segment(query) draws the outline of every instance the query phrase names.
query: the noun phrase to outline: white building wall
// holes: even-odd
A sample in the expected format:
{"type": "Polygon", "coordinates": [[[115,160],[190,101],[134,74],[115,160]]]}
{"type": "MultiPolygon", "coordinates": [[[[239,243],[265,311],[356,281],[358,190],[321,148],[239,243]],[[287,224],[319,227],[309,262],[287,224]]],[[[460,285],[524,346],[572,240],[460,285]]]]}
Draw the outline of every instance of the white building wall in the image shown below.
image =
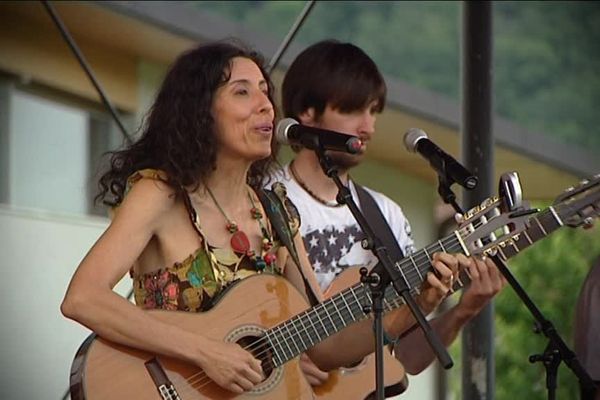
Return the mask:
{"type": "MultiPolygon", "coordinates": [[[[6,400],[41,399],[61,399],[68,386],[71,361],[79,345],[90,333],[87,329],[64,318],[60,312],[60,304],[70,279],[75,269],[88,250],[108,225],[107,219],[92,217],[76,217],[31,210],[15,209],[0,205],[0,275],[2,279],[2,289],[0,293],[0,301],[2,305],[2,322],[0,326],[0,399],[6,400]]],[[[130,280],[126,277],[117,287],[118,292],[125,295],[130,287],[130,280]]]]}

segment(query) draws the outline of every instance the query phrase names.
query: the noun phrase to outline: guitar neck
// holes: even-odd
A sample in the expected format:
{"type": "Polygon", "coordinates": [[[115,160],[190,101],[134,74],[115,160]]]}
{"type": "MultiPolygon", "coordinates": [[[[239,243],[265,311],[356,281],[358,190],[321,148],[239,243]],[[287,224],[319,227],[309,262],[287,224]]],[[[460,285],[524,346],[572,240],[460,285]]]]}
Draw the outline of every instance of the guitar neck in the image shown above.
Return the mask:
{"type": "Polygon", "coordinates": [[[547,209],[535,214],[528,220],[527,227],[524,231],[517,235],[514,241],[504,246],[498,247],[498,256],[505,261],[509,258],[514,256],[537,241],[544,238],[562,226],[563,222],[558,213],[552,206],[547,209]]]}
{"type": "MultiPolygon", "coordinates": [[[[341,292],[320,304],[267,331],[266,335],[274,355],[274,363],[278,366],[299,355],[311,347],[353,323],[366,318],[365,306],[371,304],[371,292],[361,282],[341,292]]],[[[448,236],[406,257],[395,264],[408,286],[412,295],[417,295],[427,273],[433,270],[431,263],[431,255],[436,252],[471,254],[464,246],[459,233],[456,231],[448,236]]],[[[509,244],[498,248],[498,254],[505,261],[562,226],[562,222],[554,209],[550,208],[535,214],[528,220],[528,227],[509,244]]],[[[399,307],[406,302],[402,299],[391,285],[386,288],[384,296],[384,309],[388,311],[399,307]]],[[[456,292],[471,282],[467,271],[462,271],[453,288],[456,292]]]]}
{"type": "MultiPolygon", "coordinates": [[[[322,303],[267,331],[265,335],[273,352],[274,363],[278,366],[299,355],[311,347],[351,324],[366,318],[365,306],[371,304],[371,293],[367,287],[360,283],[342,291],[322,303]]],[[[408,284],[412,296],[417,294],[420,286],[432,268],[430,255],[440,251],[455,252],[463,251],[456,234],[453,234],[421,250],[400,261],[395,264],[408,284]]],[[[404,300],[395,291],[392,286],[387,286],[384,297],[384,306],[386,311],[396,308],[404,304],[404,300]]]]}

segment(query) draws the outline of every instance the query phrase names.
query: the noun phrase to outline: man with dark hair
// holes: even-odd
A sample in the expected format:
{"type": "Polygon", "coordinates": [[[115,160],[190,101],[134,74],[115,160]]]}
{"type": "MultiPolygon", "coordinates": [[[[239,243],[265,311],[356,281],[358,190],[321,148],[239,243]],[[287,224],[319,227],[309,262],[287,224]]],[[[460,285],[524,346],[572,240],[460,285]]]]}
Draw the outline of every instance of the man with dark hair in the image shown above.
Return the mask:
{"type": "MultiPolygon", "coordinates": [[[[293,118],[304,125],[341,132],[359,137],[363,143],[362,153],[358,154],[328,152],[344,183],[348,185],[356,201],[358,185],[349,178],[349,171],[363,160],[367,146],[375,131],[376,116],[384,110],[386,95],[386,84],[375,63],[359,48],[351,44],[328,40],[311,46],[299,54],[286,73],[282,88],[282,100],[284,116],[293,118]]],[[[377,261],[371,252],[363,249],[361,245],[362,232],[348,208],[340,205],[335,200],[338,190],[334,182],[322,172],[316,153],[306,148],[296,148],[296,155],[279,179],[285,183],[289,196],[298,209],[302,220],[301,231],[309,257],[321,288],[325,291],[339,273],[351,266],[373,266],[377,261]]],[[[504,285],[503,278],[490,259],[471,263],[470,271],[473,281],[456,306],[432,321],[432,325],[444,344],[449,345],[456,337],[460,329],[485,306],[488,302],[504,285]]],[[[396,355],[410,374],[417,374],[427,367],[435,358],[420,329],[413,329],[394,345],[396,355]]],[[[415,250],[410,225],[401,208],[385,195],[366,188],[390,227],[405,257],[415,250]]],[[[328,376],[315,371],[311,375],[310,361],[304,357],[304,370],[313,384],[328,376]]]]}

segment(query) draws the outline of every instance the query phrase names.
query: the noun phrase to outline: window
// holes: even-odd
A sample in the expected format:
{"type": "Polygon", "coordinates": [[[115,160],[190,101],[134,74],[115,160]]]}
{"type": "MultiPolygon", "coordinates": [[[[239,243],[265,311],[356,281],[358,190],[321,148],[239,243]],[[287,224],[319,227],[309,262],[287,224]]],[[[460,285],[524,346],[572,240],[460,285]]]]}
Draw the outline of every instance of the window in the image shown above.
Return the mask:
{"type": "Polygon", "coordinates": [[[115,124],[107,113],[90,108],[82,100],[80,105],[72,99],[61,100],[59,95],[48,96],[28,90],[21,90],[8,83],[0,99],[0,113],[8,116],[5,122],[0,124],[0,143],[5,143],[7,148],[0,150],[0,165],[6,168],[0,180],[0,200],[13,206],[23,208],[41,209],[59,213],[74,214],[93,214],[106,215],[103,206],[94,206],[93,198],[97,192],[97,184],[99,164],[102,154],[119,146],[121,141],[115,124]]]}

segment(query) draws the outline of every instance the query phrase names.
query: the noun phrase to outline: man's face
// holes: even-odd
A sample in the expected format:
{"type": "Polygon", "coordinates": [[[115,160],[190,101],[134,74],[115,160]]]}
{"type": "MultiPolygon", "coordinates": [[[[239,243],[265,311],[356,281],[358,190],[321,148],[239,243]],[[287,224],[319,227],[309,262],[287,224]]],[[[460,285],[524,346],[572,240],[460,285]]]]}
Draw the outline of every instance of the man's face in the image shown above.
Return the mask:
{"type": "Polygon", "coordinates": [[[356,154],[334,151],[327,152],[333,162],[338,168],[346,170],[358,165],[364,157],[369,142],[375,130],[376,112],[377,101],[374,101],[366,107],[353,112],[343,113],[332,108],[328,105],[321,116],[310,121],[310,125],[321,128],[355,136],[361,139],[363,145],[360,153],[356,154]]]}

